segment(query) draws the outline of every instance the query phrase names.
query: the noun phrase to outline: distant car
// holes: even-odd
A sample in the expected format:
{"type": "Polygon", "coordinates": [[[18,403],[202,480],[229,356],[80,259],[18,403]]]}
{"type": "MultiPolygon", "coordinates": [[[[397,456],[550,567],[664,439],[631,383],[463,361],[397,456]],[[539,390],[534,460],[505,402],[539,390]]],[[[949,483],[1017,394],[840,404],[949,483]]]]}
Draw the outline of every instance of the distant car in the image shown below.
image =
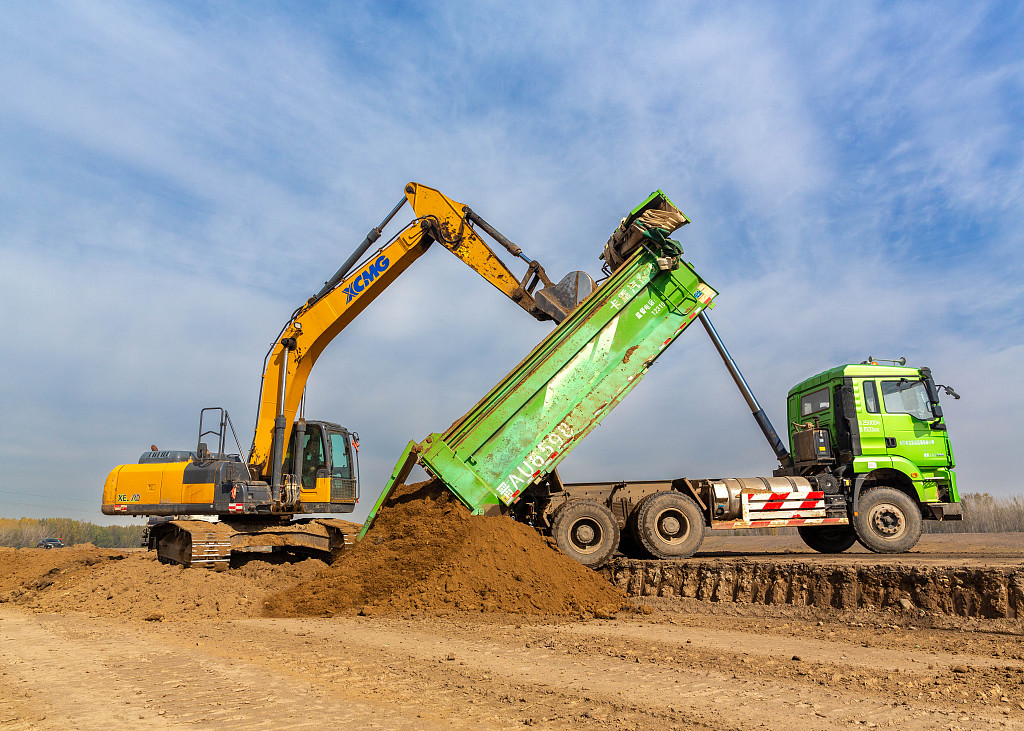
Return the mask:
{"type": "Polygon", "coordinates": [[[63,548],[65,545],[59,538],[44,538],[37,542],[36,547],[39,548],[51,549],[56,548],[63,548]]]}

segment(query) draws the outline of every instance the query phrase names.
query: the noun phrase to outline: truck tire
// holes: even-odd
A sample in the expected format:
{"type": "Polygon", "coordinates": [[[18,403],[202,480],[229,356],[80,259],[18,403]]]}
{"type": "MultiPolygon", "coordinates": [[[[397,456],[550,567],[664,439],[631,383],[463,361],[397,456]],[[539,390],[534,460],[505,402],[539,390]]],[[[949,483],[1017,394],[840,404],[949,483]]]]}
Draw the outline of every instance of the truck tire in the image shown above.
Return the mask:
{"type": "Polygon", "coordinates": [[[704,517],[699,507],[689,496],[673,491],[665,491],[647,497],[636,507],[635,536],[638,542],[652,557],[660,559],[679,559],[691,557],[702,543],[704,532],[704,517]]]}
{"type": "Polygon", "coordinates": [[[897,489],[888,487],[877,487],[866,491],[860,495],[857,511],[853,518],[853,526],[859,541],[865,548],[876,553],[901,553],[910,550],[918,541],[922,532],[922,515],[915,501],[905,493],[897,489]]]}
{"type": "Polygon", "coordinates": [[[852,525],[837,525],[835,526],[798,526],[798,533],[806,545],[815,551],[826,554],[834,554],[844,552],[857,542],[857,537],[852,525]]]}
{"type": "Polygon", "coordinates": [[[599,503],[589,500],[578,500],[570,502],[559,508],[553,519],[552,534],[558,547],[564,553],[585,566],[597,568],[607,562],[618,548],[620,536],[618,526],[610,510],[599,503]]]}

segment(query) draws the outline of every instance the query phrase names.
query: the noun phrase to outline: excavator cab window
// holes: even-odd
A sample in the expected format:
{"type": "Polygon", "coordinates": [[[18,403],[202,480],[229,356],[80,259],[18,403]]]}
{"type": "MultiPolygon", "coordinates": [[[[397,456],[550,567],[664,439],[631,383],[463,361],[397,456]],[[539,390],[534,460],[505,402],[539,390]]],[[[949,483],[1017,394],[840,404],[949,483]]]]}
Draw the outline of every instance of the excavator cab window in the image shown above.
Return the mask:
{"type": "Polygon", "coordinates": [[[330,431],[329,435],[331,450],[331,502],[354,502],[357,498],[357,488],[354,474],[351,444],[351,436],[348,432],[330,431]]]}

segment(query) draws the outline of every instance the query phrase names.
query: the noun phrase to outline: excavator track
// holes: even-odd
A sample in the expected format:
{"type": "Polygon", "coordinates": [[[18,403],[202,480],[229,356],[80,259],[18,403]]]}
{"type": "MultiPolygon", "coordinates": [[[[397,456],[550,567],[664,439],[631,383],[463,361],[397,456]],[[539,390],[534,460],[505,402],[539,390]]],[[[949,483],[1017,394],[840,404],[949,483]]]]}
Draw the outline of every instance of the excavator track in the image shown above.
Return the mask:
{"type": "Polygon", "coordinates": [[[264,519],[260,520],[239,520],[212,522],[201,520],[172,520],[150,526],[147,541],[148,548],[157,551],[160,562],[220,570],[229,569],[233,556],[249,553],[287,552],[319,558],[330,563],[352,546],[361,525],[340,519],[322,519],[288,522],[264,519]]]}

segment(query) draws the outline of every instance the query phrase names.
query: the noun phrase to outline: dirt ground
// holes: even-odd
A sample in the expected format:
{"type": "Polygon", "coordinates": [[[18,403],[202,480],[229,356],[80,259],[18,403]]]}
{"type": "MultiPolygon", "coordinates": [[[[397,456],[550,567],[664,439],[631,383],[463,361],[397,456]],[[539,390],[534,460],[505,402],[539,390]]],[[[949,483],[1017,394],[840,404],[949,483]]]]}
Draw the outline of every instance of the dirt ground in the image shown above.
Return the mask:
{"type": "MultiPolygon", "coordinates": [[[[848,728],[966,729],[1024,728],[1024,619],[981,619],[893,612],[714,603],[681,598],[643,597],[608,618],[422,609],[411,605],[386,614],[272,618],[260,617],[265,597],[320,575],[323,565],[313,561],[276,565],[254,564],[225,573],[164,566],[145,553],[83,549],[0,549],[0,729],[107,729],[113,724],[161,729],[354,727],[363,728],[784,729],[788,731],[848,728]]],[[[1024,566],[1024,535],[924,536],[917,552],[895,558],[851,553],[841,561],[973,562],[979,565],[1024,566]]],[[[714,537],[703,550],[767,561],[799,558],[804,549],[787,537],[714,537]]],[[[808,554],[806,560],[837,560],[808,554]]]]}

